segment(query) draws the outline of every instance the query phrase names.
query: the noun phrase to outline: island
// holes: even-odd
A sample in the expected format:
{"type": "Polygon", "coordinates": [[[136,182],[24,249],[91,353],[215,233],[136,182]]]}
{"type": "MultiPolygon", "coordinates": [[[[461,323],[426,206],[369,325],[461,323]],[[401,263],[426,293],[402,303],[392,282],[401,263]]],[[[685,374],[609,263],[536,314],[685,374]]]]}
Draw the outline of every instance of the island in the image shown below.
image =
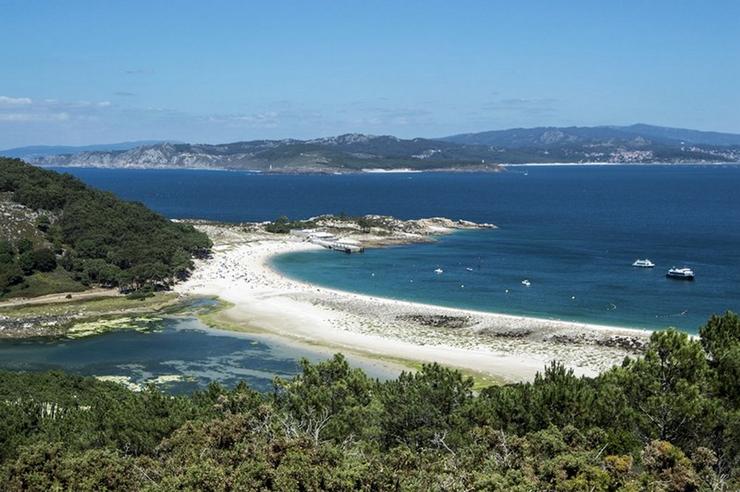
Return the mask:
{"type": "Polygon", "coordinates": [[[0,161],[4,242],[1,261],[5,281],[0,311],[0,336],[93,335],[90,318],[118,319],[112,329],[130,329],[125,318],[150,314],[178,315],[177,301],[194,296],[218,296],[219,308],[204,313],[204,320],[223,329],[252,331],[364,357],[387,359],[407,367],[396,379],[380,381],[351,366],[341,353],[315,364],[304,360],[296,377],[275,379],[272,391],[260,393],[243,383],[229,389],[216,383],[188,395],[169,395],[154,387],[125,386],[109,376],[101,379],[57,372],[0,371],[0,481],[7,490],[422,490],[647,490],[732,490],[738,487],[739,421],[737,378],[740,355],[740,318],[731,312],[710,317],[696,338],[675,330],[649,332],[428,306],[337,291],[287,279],[269,266],[273,254],[328,248],[327,254],[359,254],[364,249],[426,241],[462,229],[485,228],[495,235],[495,226],[445,218],[400,220],[389,217],[329,215],[297,220],[283,218],[263,223],[223,224],[200,221],[170,221],[138,204],[126,203],[65,176],[8,160],[0,161]]]}
{"type": "Polygon", "coordinates": [[[515,128],[432,138],[401,138],[390,135],[347,134],[306,140],[294,139],[241,141],[217,144],[194,144],[178,142],[140,142],[80,147],[49,147],[37,146],[0,151],[0,156],[19,157],[39,166],[166,169],[221,169],[273,173],[443,172],[498,172],[508,165],[529,164],[576,164],[725,163],[740,162],[740,135],[635,124],[624,126],[515,128]]]}

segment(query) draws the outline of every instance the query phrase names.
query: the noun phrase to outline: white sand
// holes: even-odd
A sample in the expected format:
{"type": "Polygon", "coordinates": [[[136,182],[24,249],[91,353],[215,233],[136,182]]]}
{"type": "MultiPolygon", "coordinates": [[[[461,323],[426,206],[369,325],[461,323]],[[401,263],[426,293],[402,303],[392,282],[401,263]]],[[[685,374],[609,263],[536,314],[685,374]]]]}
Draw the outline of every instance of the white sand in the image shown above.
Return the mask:
{"type": "Polygon", "coordinates": [[[624,348],[625,344],[644,343],[650,332],[630,329],[462,310],[380,298],[333,290],[289,279],[270,268],[269,261],[273,255],[319,248],[292,236],[245,232],[231,226],[199,225],[215,242],[212,259],[198,262],[191,278],[175,288],[181,294],[214,295],[235,305],[221,314],[232,324],[239,324],[246,330],[259,330],[296,341],[326,346],[336,350],[426,362],[435,361],[445,365],[482,372],[507,381],[529,380],[549,362],[559,360],[579,374],[594,375],[635,352],[624,348]],[[459,323],[457,327],[433,326],[428,321],[430,316],[449,316],[459,323]]]}

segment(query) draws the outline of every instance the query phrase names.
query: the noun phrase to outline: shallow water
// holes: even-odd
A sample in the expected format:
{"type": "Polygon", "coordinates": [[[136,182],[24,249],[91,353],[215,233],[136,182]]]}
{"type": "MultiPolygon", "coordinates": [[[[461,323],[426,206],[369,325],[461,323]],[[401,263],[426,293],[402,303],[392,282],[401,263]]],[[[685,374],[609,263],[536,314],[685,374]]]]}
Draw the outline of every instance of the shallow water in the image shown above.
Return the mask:
{"type": "MultiPolygon", "coordinates": [[[[63,370],[83,375],[126,378],[129,383],[142,385],[161,377],[172,380],[161,383],[162,389],[174,393],[186,393],[215,381],[230,387],[243,380],[259,391],[270,391],[274,376],[289,377],[299,372],[299,361],[302,357],[314,362],[327,359],[331,354],[297,347],[248,335],[209,329],[193,318],[169,318],[152,325],[146,330],[119,330],[79,339],[53,338],[29,340],[0,340],[0,369],[31,371],[63,370]]],[[[351,365],[364,369],[370,376],[385,380],[397,376],[397,371],[355,358],[350,358],[351,365]]]]}

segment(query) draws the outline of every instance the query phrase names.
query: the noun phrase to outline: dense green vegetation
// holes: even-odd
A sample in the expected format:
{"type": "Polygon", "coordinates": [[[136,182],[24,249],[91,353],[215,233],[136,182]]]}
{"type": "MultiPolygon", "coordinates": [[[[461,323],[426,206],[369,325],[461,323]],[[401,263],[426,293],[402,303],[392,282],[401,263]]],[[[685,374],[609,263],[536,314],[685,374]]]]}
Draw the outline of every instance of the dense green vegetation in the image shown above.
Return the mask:
{"type": "Polygon", "coordinates": [[[327,221],[349,224],[355,224],[364,232],[369,232],[373,228],[387,228],[391,226],[388,222],[388,217],[367,215],[365,216],[352,216],[342,212],[341,213],[332,215],[324,215],[306,220],[295,220],[285,216],[279,217],[265,226],[265,230],[270,233],[285,234],[289,233],[291,230],[313,228],[322,225],[327,221]]]}
{"type": "Polygon", "coordinates": [[[350,368],[341,356],[316,365],[303,362],[303,373],[290,380],[277,380],[273,393],[260,394],[243,385],[230,390],[214,385],[192,396],[170,397],[152,389],[135,394],[117,385],[58,373],[36,374],[0,373],[0,481],[6,490],[353,490],[662,491],[737,490],[740,485],[740,318],[729,313],[709,319],[697,341],[678,331],[655,332],[643,359],[630,359],[595,378],[579,378],[555,363],[530,383],[490,387],[474,395],[471,381],[457,372],[432,364],[388,382],[371,381],[362,371],[350,368]]]}
{"type": "Polygon", "coordinates": [[[309,228],[314,227],[314,223],[309,220],[291,220],[286,216],[282,216],[264,226],[267,232],[279,234],[288,234],[291,230],[309,228]]]}
{"type": "Polygon", "coordinates": [[[122,201],[111,194],[90,188],[72,176],[33,167],[19,160],[0,158],[0,193],[9,194],[11,200],[38,213],[34,225],[42,240],[35,244],[28,236],[0,239],[0,296],[15,292],[24,295],[48,293],[57,284],[61,290],[76,286],[100,285],[107,287],[119,287],[123,290],[166,289],[176,280],[186,277],[192,266],[192,257],[206,255],[211,247],[209,239],[189,225],[174,223],[148,209],[142,204],[122,201]],[[68,281],[43,282],[49,277],[68,281]],[[35,290],[28,286],[45,286],[35,290]]]}

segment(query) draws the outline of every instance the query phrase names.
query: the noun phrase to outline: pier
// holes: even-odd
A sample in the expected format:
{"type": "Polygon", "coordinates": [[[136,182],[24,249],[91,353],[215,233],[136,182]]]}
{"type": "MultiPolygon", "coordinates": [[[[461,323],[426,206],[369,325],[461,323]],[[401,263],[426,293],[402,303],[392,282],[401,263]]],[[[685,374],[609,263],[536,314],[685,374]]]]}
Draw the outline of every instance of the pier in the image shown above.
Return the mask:
{"type": "Polygon", "coordinates": [[[329,232],[309,230],[297,230],[290,233],[302,237],[307,241],[335,251],[343,252],[347,254],[356,253],[363,253],[365,248],[358,242],[354,240],[345,238],[339,238],[329,232]]]}

